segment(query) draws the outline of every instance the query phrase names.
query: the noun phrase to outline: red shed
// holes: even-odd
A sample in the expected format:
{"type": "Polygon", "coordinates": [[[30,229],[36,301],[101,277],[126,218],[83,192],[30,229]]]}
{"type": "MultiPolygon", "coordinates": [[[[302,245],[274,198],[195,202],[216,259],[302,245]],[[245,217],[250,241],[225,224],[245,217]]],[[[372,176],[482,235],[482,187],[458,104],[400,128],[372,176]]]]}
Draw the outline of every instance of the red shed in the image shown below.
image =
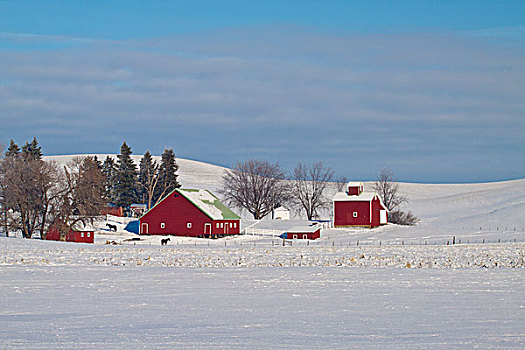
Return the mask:
{"type": "Polygon", "coordinates": [[[347,191],[343,192],[338,192],[333,199],[334,209],[334,227],[345,227],[356,226],[373,228],[388,223],[388,211],[376,192],[363,192],[364,187],[362,182],[348,182],[347,191]]]}
{"type": "Polygon", "coordinates": [[[286,239],[307,239],[314,240],[320,238],[321,232],[321,227],[317,225],[312,226],[298,227],[293,227],[279,237],[286,239]]]}
{"type": "Polygon", "coordinates": [[[171,235],[197,237],[220,237],[228,235],[235,235],[240,233],[240,217],[223,204],[217,197],[207,190],[193,189],[176,189],[166,196],[139,219],[140,223],[140,234],[146,235],[171,235]]]}
{"type": "MultiPolygon", "coordinates": [[[[65,237],[65,241],[69,242],[84,243],[94,243],[94,231],[82,231],[70,229],[68,233],[65,237]]],[[[46,236],[46,240],[52,240],[59,241],[60,237],[59,230],[53,226],[48,231],[46,236]]]]}

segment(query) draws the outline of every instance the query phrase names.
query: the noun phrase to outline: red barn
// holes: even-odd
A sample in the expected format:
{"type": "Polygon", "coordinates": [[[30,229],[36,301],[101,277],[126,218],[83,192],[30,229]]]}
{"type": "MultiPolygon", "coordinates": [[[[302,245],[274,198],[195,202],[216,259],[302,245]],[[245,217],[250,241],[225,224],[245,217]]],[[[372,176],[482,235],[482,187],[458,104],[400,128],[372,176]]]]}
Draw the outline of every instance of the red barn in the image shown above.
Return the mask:
{"type": "Polygon", "coordinates": [[[197,237],[220,237],[228,235],[235,235],[240,233],[240,217],[223,204],[217,197],[207,190],[191,189],[176,189],[166,196],[139,219],[140,223],[140,234],[147,235],[171,235],[197,237]]]}
{"type": "MultiPolygon", "coordinates": [[[[81,231],[70,229],[68,233],[65,237],[65,241],[69,242],[84,243],[94,243],[94,231],[81,231]]],[[[46,235],[46,240],[51,240],[60,241],[60,234],[57,228],[53,226],[48,231],[46,235]]]]}
{"type": "Polygon", "coordinates": [[[334,209],[334,227],[345,227],[356,226],[373,228],[387,223],[388,219],[388,211],[376,192],[364,192],[364,187],[362,182],[349,182],[347,188],[347,192],[338,192],[333,199],[334,209]]]}

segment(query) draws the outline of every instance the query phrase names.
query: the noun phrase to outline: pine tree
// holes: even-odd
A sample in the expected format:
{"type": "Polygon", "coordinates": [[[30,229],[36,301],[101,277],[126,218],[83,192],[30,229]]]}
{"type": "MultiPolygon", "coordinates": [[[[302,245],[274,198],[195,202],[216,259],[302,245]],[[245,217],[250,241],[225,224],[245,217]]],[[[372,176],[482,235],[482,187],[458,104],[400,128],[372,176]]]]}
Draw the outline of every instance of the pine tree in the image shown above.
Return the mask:
{"type": "Polygon", "coordinates": [[[17,155],[20,153],[20,149],[18,145],[13,141],[15,140],[11,140],[10,143],[10,144],[5,155],[7,156],[5,157],[12,157],[17,155]]]}
{"type": "Polygon", "coordinates": [[[117,156],[118,160],[117,162],[118,166],[116,172],[115,204],[122,207],[128,207],[137,200],[137,181],[138,179],[137,168],[131,157],[132,152],[130,147],[124,142],[121,147],[121,153],[117,156]]]}
{"type": "Polygon", "coordinates": [[[102,171],[105,177],[105,196],[111,203],[115,203],[115,180],[117,167],[114,161],[111,157],[107,156],[102,166],[102,171]]]}
{"type": "Polygon", "coordinates": [[[140,162],[139,179],[140,188],[139,191],[139,195],[142,203],[147,203],[150,207],[153,194],[158,181],[158,165],[153,159],[149,151],[146,152],[140,162]]]}
{"type": "Polygon", "coordinates": [[[178,166],[176,162],[174,150],[170,149],[166,149],[162,155],[162,159],[159,172],[159,179],[155,199],[157,203],[160,200],[166,195],[176,188],[180,188],[181,186],[177,179],[178,175],[177,174],[178,166]]]}
{"type": "Polygon", "coordinates": [[[102,170],[102,164],[101,162],[96,155],[93,158],[93,160],[95,163],[98,169],[98,170],[102,170]]]}
{"type": "Polygon", "coordinates": [[[42,152],[37,140],[35,136],[31,142],[31,143],[26,142],[26,143],[22,148],[22,154],[25,160],[26,159],[37,160],[41,160],[42,158],[42,152]]]}

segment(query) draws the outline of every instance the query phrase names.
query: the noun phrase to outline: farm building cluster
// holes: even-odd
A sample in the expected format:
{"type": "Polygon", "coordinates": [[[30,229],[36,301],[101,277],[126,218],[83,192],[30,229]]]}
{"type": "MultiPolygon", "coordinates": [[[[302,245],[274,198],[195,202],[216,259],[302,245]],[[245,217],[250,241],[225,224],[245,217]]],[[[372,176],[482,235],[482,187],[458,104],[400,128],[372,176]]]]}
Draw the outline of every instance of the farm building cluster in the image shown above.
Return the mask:
{"type": "MultiPolygon", "coordinates": [[[[241,231],[241,217],[221,202],[217,196],[207,190],[201,189],[175,189],[149,210],[143,205],[134,205],[131,212],[139,218],[127,227],[134,227],[133,232],[143,235],[183,236],[205,238],[218,238],[234,235],[239,235],[241,231]]],[[[336,193],[333,199],[333,214],[332,223],[334,227],[359,227],[374,228],[388,223],[388,210],[376,192],[365,192],[363,182],[349,182],[344,191],[336,193]]],[[[279,236],[284,239],[304,239],[313,240],[321,237],[321,226],[316,224],[301,226],[295,226],[287,229],[279,236]]],[[[71,230],[65,237],[65,241],[90,243],[94,242],[94,231],[71,230]]],[[[272,220],[290,220],[290,211],[282,206],[275,209],[272,213],[272,220]]],[[[59,240],[60,236],[56,229],[51,229],[46,238],[52,240],[59,240]]],[[[109,208],[107,212],[122,217],[122,208],[109,208]]]]}

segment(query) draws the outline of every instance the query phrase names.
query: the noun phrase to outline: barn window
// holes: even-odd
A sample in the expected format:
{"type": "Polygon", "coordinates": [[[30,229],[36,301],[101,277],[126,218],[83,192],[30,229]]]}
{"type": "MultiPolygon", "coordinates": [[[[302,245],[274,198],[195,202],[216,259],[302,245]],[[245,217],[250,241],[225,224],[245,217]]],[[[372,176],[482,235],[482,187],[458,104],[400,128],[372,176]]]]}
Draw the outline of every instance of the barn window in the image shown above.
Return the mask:
{"type": "Polygon", "coordinates": [[[358,217],[358,212],[353,212],[353,217],[356,218],[358,217]]]}
{"type": "Polygon", "coordinates": [[[220,223],[220,227],[223,228],[224,226],[224,224],[222,223],[220,223]]]}
{"type": "Polygon", "coordinates": [[[219,223],[217,223],[216,226],[216,228],[219,228],[219,223]]]}
{"type": "Polygon", "coordinates": [[[303,234],[303,239],[307,239],[307,234],[303,234]]]}
{"type": "Polygon", "coordinates": [[[190,222],[187,223],[187,228],[190,228],[188,229],[192,228],[192,223],[190,222]]]}
{"type": "Polygon", "coordinates": [[[160,225],[161,229],[164,229],[165,227],[165,223],[161,223],[160,225]]]}
{"type": "Polygon", "coordinates": [[[230,223],[230,228],[233,228],[233,223],[230,223]]]}
{"type": "Polygon", "coordinates": [[[236,223],[233,223],[233,228],[236,228],[236,223]]]}
{"type": "Polygon", "coordinates": [[[297,234],[294,234],[293,237],[293,239],[297,239],[298,235],[297,237],[297,234]]]}
{"type": "Polygon", "coordinates": [[[81,237],[83,238],[84,237],[84,233],[82,231],[81,233],[81,237]]]}
{"type": "Polygon", "coordinates": [[[90,237],[90,233],[88,231],[87,236],[88,237],[90,237]]]}

